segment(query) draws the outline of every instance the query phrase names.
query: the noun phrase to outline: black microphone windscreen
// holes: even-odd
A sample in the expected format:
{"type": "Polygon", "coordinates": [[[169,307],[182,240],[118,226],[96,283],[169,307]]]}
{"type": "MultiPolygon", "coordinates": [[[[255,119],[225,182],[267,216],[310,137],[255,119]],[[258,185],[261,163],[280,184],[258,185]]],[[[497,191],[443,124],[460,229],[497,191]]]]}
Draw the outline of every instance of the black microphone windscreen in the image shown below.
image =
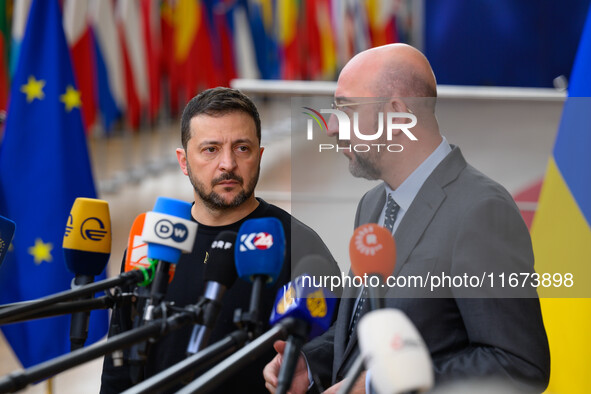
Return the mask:
{"type": "Polygon", "coordinates": [[[222,231],[213,242],[209,250],[208,257],[204,273],[204,282],[210,281],[217,282],[229,288],[232,286],[237,278],[237,273],[234,260],[234,249],[237,236],[237,233],[232,231],[222,231]]]}
{"type": "Polygon", "coordinates": [[[330,291],[337,298],[341,296],[342,292],[342,287],[340,285],[333,286],[332,276],[335,276],[334,264],[329,261],[326,257],[316,254],[312,254],[304,257],[293,267],[292,276],[292,281],[299,276],[304,275],[311,278],[312,284],[322,287],[328,286],[329,282],[331,284],[330,291]]]}
{"type": "Polygon", "coordinates": [[[311,276],[329,276],[335,274],[330,263],[324,256],[316,254],[311,254],[304,257],[295,265],[293,273],[294,278],[304,274],[311,276]]]}

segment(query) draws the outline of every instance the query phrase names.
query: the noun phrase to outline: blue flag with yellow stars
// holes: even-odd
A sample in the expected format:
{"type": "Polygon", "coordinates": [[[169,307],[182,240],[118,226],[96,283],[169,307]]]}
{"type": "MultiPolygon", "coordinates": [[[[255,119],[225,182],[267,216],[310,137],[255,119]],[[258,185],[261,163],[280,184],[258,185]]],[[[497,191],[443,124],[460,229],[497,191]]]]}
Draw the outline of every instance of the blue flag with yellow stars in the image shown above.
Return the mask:
{"type": "MultiPolygon", "coordinates": [[[[25,34],[22,42],[18,66],[12,81],[11,100],[9,104],[3,139],[0,146],[0,214],[16,222],[17,229],[5,260],[0,267],[0,304],[34,299],[69,289],[73,275],[66,268],[63,256],[62,244],[66,223],[73,203],[77,197],[96,197],[80,109],[82,104],[75,82],[69,53],[62,25],[61,11],[57,0],[33,0],[25,34]]],[[[70,315],[2,326],[2,331],[22,364],[26,368],[65,353],[70,349],[69,335],[70,315]]],[[[107,311],[92,311],[87,345],[107,334],[107,311]]]]}

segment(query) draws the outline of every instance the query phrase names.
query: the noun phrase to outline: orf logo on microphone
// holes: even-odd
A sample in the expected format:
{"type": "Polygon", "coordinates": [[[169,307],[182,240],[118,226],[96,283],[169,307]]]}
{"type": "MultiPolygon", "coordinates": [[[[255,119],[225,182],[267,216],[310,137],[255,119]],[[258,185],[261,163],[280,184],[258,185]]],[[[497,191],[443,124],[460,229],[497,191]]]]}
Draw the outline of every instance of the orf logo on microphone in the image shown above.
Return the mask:
{"type": "Polygon", "coordinates": [[[222,240],[214,240],[211,246],[211,249],[221,249],[226,250],[232,248],[233,244],[230,242],[222,240]]]}
{"type": "Polygon", "coordinates": [[[187,238],[188,234],[188,230],[186,226],[182,223],[177,223],[173,224],[170,220],[165,219],[161,219],[155,224],[154,231],[157,236],[162,239],[167,239],[171,238],[172,240],[179,243],[184,242],[187,238]]]}
{"type": "Polygon", "coordinates": [[[273,245],[273,237],[271,234],[264,232],[257,233],[243,234],[240,239],[240,252],[244,252],[248,250],[257,250],[255,249],[263,250],[270,249],[273,245]]]}

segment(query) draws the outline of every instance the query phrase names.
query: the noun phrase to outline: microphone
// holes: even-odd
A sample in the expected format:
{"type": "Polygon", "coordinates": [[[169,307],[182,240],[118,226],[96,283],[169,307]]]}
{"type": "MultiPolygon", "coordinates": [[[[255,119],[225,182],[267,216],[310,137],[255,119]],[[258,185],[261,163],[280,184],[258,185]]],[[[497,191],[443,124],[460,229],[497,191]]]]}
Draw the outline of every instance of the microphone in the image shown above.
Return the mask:
{"type": "Polygon", "coordinates": [[[368,312],[360,321],[358,327],[358,334],[360,351],[367,367],[371,372],[372,386],[381,394],[390,393],[425,392],[433,388],[434,378],[433,368],[429,352],[418,330],[403,312],[395,309],[381,309],[383,310],[368,312]]]}
{"type": "MultiPolygon", "coordinates": [[[[109,259],[111,248],[111,232],[109,208],[107,201],[88,198],[77,198],[72,206],[66,227],[62,245],[66,266],[69,271],[75,274],[70,288],[75,289],[94,282],[94,276],[99,275],[105,268],[109,259]]],[[[71,350],[75,350],[84,346],[87,337],[90,312],[78,312],[72,314],[70,329],[70,336],[71,350]]],[[[88,299],[93,298],[88,295],[88,299]]]]}
{"type": "MultiPolygon", "coordinates": [[[[133,270],[142,268],[154,271],[155,267],[148,259],[148,244],[142,240],[142,233],[145,222],[146,213],[142,213],[136,217],[133,223],[129,234],[127,246],[127,251],[124,266],[124,272],[129,272],[133,270]]],[[[176,265],[172,264],[169,269],[169,283],[171,282],[174,276],[176,265]]],[[[139,285],[142,286],[146,286],[151,283],[151,279],[139,285]]]]}
{"type": "MultiPolygon", "coordinates": [[[[385,292],[384,279],[393,273],[396,261],[396,248],[394,240],[390,231],[374,223],[368,223],[356,228],[349,244],[349,251],[351,263],[351,269],[354,275],[364,279],[364,285],[367,290],[371,312],[384,307],[383,294],[385,292]]],[[[343,394],[350,392],[355,382],[364,369],[363,357],[359,357],[349,370],[338,393],[343,394]]]]}
{"type": "Polygon", "coordinates": [[[239,309],[236,313],[241,324],[245,324],[250,332],[257,336],[261,330],[261,323],[258,316],[261,294],[263,285],[272,285],[280,274],[285,256],[286,242],[282,223],[276,218],[268,217],[248,220],[241,225],[237,238],[238,245],[235,249],[235,261],[237,274],[242,279],[252,283],[252,288],[249,313],[242,313],[239,309]]]}
{"type": "Polygon", "coordinates": [[[105,268],[109,258],[111,247],[111,238],[110,217],[108,203],[102,200],[87,198],[76,198],[70,212],[62,244],[67,269],[77,276],[88,276],[93,277],[100,274],[105,268]]]}
{"type": "Polygon", "coordinates": [[[232,287],[237,277],[236,267],[234,261],[234,252],[237,233],[232,231],[223,231],[216,237],[211,246],[208,253],[209,255],[204,273],[205,289],[205,293],[203,297],[205,301],[203,319],[203,324],[195,325],[187,349],[187,356],[197,353],[207,345],[213,327],[221,310],[221,300],[226,290],[232,287]]]}
{"type": "Polygon", "coordinates": [[[276,393],[287,393],[291,385],[297,362],[303,345],[306,339],[311,339],[323,333],[330,327],[336,303],[335,295],[323,288],[314,286],[313,276],[326,276],[323,274],[329,273],[329,262],[321,255],[310,255],[303,258],[296,267],[296,278],[282,289],[276,299],[275,306],[271,313],[270,322],[273,326],[285,318],[291,317],[300,323],[294,331],[289,335],[284,353],[281,367],[279,373],[276,393]]]}
{"type": "MultiPolygon", "coordinates": [[[[131,328],[137,328],[140,324],[142,318],[145,305],[145,299],[149,294],[146,287],[150,285],[154,277],[155,269],[155,265],[150,262],[147,255],[148,245],[142,239],[142,233],[145,222],[146,213],[141,213],[134,219],[129,233],[125,257],[124,268],[124,273],[140,271],[144,274],[143,279],[137,282],[133,292],[136,297],[136,308],[142,311],[135,319],[131,328]],[[136,287],[140,287],[141,291],[136,287]]],[[[112,325],[110,335],[116,335],[128,329],[119,325],[125,322],[124,313],[120,308],[113,308],[112,316],[118,315],[118,319],[112,319],[112,325]]],[[[124,361],[124,354],[121,349],[117,349],[111,355],[114,366],[118,367],[123,365],[124,361]]]]}
{"type": "MultiPolygon", "coordinates": [[[[154,308],[163,301],[168,286],[170,266],[177,263],[182,252],[191,253],[197,232],[197,223],[191,220],[191,204],[183,201],[163,197],[159,197],[156,202],[153,211],[147,212],[145,216],[141,239],[147,244],[147,255],[148,261],[156,261],[156,270],[151,284],[149,298],[146,303],[141,321],[134,324],[134,328],[146,324],[154,319],[154,308]]],[[[146,361],[149,350],[149,344],[145,341],[133,346],[130,351],[129,360],[131,364],[130,373],[132,381],[136,383],[142,379],[143,371],[141,367],[146,361]]]]}
{"type": "Polygon", "coordinates": [[[15,230],[15,222],[7,218],[0,216],[0,267],[5,258],[13,238],[15,230]]]}
{"type": "Polygon", "coordinates": [[[234,261],[234,250],[237,234],[231,231],[224,231],[219,233],[213,242],[208,252],[207,262],[204,273],[205,293],[194,307],[199,310],[197,318],[198,324],[194,326],[187,348],[187,354],[188,358],[145,380],[141,383],[127,390],[126,393],[133,393],[156,392],[193,373],[200,367],[209,365],[243,345],[248,338],[246,333],[242,331],[235,332],[213,345],[204,349],[208,342],[213,327],[221,309],[221,300],[226,290],[233,285],[237,277],[234,261]]]}
{"type": "MultiPolygon", "coordinates": [[[[337,299],[328,290],[312,286],[305,275],[301,275],[279,290],[270,320],[274,324],[272,328],[240,350],[224,360],[179,391],[178,394],[199,393],[203,394],[212,390],[224,380],[249,363],[263,352],[270,348],[276,340],[292,336],[299,338],[306,338],[312,335],[319,335],[330,326],[337,299]]],[[[314,267],[320,262],[324,263],[325,259],[317,255],[302,259],[299,265],[305,273],[313,269],[305,267],[314,267]],[[305,260],[310,261],[309,265],[305,264],[305,260]]],[[[284,358],[281,369],[294,369],[289,365],[291,361],[284,358]]],[[[285,378],[290,378],[284,384],[291,384],[291,379],[286,372],[285,378]]],[[[295,352],[291,352],[299,356],[299,349],[295,352]]],[[[297,342],[291,346],[297,348],[297,342]]]]}
{"type": "Polygon", "coordinates": [[[170,266],[177,263],[182,252],[191,253],[197,232],[197,223],[191,220],[191,204],[183,201],[159,196],[152,211],[146,213],[142,235],[142,240],[148,244],[147,257],[152,260],[156,260],[157,264],[154,279],[151,285],[150,302],[146,309],[145,320],[151,320],[154,304],[161,302],[164,297],[169,280],[169,270],[170,266]]]}
{"type": "Polygon", "coordinates": [[[349,244],[349,252],[351,263],[351,268],[355,276],[364,278],[369,295],[371,310],[375,310],[383,307],[384,305],[380,289],[385,289],[384,284],[384,279],[393,274],[396,261],[396,247],[394,239],[390,231],[376,224],[368,223],[356,228],[349,244]]]}

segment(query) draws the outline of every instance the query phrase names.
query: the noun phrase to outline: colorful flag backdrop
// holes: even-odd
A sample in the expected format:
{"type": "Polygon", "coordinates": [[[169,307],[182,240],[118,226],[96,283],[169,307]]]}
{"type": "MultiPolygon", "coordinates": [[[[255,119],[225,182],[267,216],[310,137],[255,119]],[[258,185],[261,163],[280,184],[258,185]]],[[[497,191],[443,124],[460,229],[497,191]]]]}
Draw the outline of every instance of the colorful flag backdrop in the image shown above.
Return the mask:
{"type": "Polygon", "coordinates": [[[273,15],[273,2],[270,0],[242,0],[246,4],[251,33],[253,40],[257,63],[260,73],[261,79],[276,79],[280,78],[281,74],[279,51],[279,45],[276,34],[276,30],[273,15]]]}
{"type": "Polygon", "coordinates": [[[8,8],[8,4],[7,0],[0,0],[0,111],[5,110],[7,105],[9,88],[9,64],[10,42],[10,37],[8,8]]]}
{"type": "MultiPolygon", "coordinates": [[[[590,8],[572,72],[568,95],[564,108],[552,156],[549,162],[539,201],[538,209],[532,225],[532,235],[537,273],[572,272],[575,286],[588,289],[591,284],[591,157],[591,72],[591,8],[590,8]]],[[[556,393],[591,393],[591,380],[588,375],[591,364],[591,298],[547,298],[541,300],[544,320],[550,344],[551,358],[551,377],[548,391],[556,393]]]]}
{"type": "MultiPolygon", "coordinates": [[[[73,275],[67,271],[63,258],[62,243],[68,214],[76,197],[96,197],[80,109],[82,104],[80,93],[76,87],[70,58],[62,24],[62,17],[58,0],[34,0],[24,38],[21,45],[19,64],[14,75],[4,137],[0,150],[0,214],[16,222],[18,229],[13,240],[13,248],[0,268],[0,304],[34,299],[68,289],[73,275]]],[[[26,368],[69,351],[69,315],[17,324],[2,326],[2,331],[22,364],[26,368]]],[[[107,311],[91,312],[88,344],[105,336],[107,328],[107,311]]]]}
{"type": "Polygon", "coordinates": [[[143,39],[141,23],[140,4],[134,0],[121,0],[117,2],[116,17],[123,56],[127,104],[127,119],[129,124],[134,131],[139,129],[142,116],[147,109],[149,98],[149,86],[145,47],[143,44],[143,39]]]}
{"type": "Polygon", "coordinates": [[[23,39],[31,2],[31,0],[14,0],[13,7],[13,16],[11,30],[11,42],[10,65],[10,75],[13,76],[16,70],[20,50],[20,46],[23,39]]]}
{"type": "Polygon", "coordinates": [[[89,4],[89,14],[94,40],[94,55],[97,80],[98,104],[105,130],[110,131],[116,121],[126,109],[125,94],[125,84],[123,66],[123,61],[112,1],[91,0],[89,4]]]}
{"type": "Polygon", "coordinates": [[[96,120],[97,98],[97,94],[95,62],[94,40],[89,23],[88,12],[88,0],[65,0],[63,4],[63,24],[73,64],[75,78],[80,91],[82,103],[83,101],[82,112],[86,132],[89,133],[96,120]]]}
{"type": "Polygon", "coordinates": [[[148,99],[148,118],[151,123],[155,121],[158,115],[160,107],[160,85],[162,66],[162,49],[161,32],[160,9],[160,4],[159,0],[142,0],[140,4],[141,18],[141,26],[143,37],[143,42],[145,47],[147,75],[149,96],[148,99]]]}

